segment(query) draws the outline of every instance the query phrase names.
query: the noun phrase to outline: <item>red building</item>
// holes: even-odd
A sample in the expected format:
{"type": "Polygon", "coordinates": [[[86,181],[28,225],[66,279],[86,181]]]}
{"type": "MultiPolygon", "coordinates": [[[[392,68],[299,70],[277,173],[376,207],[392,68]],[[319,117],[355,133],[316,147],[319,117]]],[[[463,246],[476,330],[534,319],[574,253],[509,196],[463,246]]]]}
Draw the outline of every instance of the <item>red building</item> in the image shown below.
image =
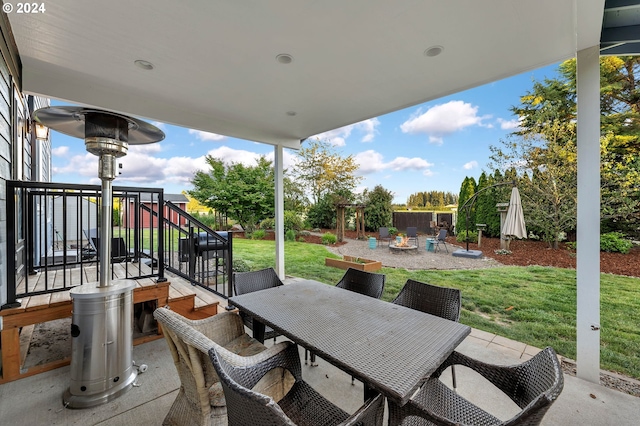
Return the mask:
{"type": "MultiPolygon", "coordinates": [[[[146,206],[147,208],[140,207],[139,212],[139,222],[138,226],[142,228],[157,227],[157,218],[155,215],[152,222],[152,216],[147,209],[149,209],[154,212],[158,212],[158,202],[156,196],[153,200],[149,199],[151,194],[144,193],[140,195],[140,206],[146,206]]],[[[170,201],[181,209],[186,211],[188,200],[184,194],[170,194],[164,193],[164,201],[170,201]]],[[[127,198],[128,209],[127,210],[127,217],[123,218],[123,222],[127,222],[127,227],[133,228],[135,225],[135,212],[136,204],[135,200],[131,198],[127,198]]],[[[171,212],[165,205],[164,210],[164,216],[174,223],[178,224],[179,219],[175,212],[171,212]]],[[[186,226],[186,220],[183,216],[178,226],[186,226]]]]}

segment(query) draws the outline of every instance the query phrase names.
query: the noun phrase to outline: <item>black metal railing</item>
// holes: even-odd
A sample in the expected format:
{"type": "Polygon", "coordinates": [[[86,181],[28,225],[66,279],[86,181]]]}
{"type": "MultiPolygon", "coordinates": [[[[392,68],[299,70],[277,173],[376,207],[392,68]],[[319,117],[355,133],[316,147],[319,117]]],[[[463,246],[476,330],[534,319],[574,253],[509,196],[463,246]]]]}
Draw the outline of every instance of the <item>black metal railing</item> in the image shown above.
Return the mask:
{"type": "MultiPolygon", "coordinates": [[[[19,306],[18,298],[64,291],[76,286],[99,280],[98,264],[100,241],[104,233],[100,218],[101,186],[34,182],[7,181],[6,215],[7,219],[7,303],[0,308],[19,306]]],[[[113,278],[115,265],[130,279],[153,278],[160,282],[165,280],[165,269],[225,298],[232,295],[232,234],[214,231],[173,203],[164,201],[163,189],[113,187],[114,218],[104,236],[112,239],[110,256],[113,278]]]]}
{"type": "Polygon", "coordinates": [[[120,263],[128,278],[136,279],[149,277],[164,280],[164,264],[156,260],[163,257],[163,233],[159,230],[164,218],[163,210],[156,207],[163,202],[163,189],[114,187],[112,204],[115,211],[113,221],[105,231],[100,220],[101,186],[90,185],[14,181],[7,181],[6,211],[7,215],[7,304],[2,307],[19,306],[18,298],[63,291],[84,283],[98,281],[99,240],[103,237],[112,238],[111,261],[113,274],[115,264],[120,263]],[[149,204],[156,213],[156,222],[146,220],[141,206],[149,204]]]}
{"type": "Polygon", "coordinates": [[[232,232],[220,231],[215,231],[171,202],[167,201],[165,216],[166,227],[165,250],[166,256],[165,261],[167,270],[190,281],[193,285],[197,285],[221,296],[227,298],[232,296],[232,266],[233,262],[232,249],[233,237],[232,232]]]}

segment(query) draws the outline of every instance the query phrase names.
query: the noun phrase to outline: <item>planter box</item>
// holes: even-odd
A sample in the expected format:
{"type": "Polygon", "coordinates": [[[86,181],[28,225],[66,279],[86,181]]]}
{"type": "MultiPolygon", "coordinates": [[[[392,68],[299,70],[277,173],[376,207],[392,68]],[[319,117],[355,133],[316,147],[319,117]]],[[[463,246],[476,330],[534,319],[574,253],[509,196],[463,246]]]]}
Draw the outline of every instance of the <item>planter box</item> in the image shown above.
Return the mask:
{"type": "Polygon", "coordinates": [[[370,272],[379,270],[382,266],[382,262],[362,258],[358,258],[350,256],[343,256],[343,259],[325,258],[325,265],[342,269],[354,268],[360,270],[370,272]]]}

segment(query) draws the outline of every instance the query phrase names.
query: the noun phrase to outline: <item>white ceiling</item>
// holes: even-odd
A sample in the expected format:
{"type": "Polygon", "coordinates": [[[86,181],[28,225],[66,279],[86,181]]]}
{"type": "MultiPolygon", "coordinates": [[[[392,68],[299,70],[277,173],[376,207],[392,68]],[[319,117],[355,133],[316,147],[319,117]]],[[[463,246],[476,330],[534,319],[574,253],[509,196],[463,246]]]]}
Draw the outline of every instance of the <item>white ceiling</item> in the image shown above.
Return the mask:
{"type": "Polygon", "coordinates": [[[46,3],[45,14],[8,14],[23,65],[23,91],[230,136],[293,147],[309,136],[573,57],[577,50],[599,44],[605,0],[292,0],[209,0],[181,2],[173,0],[58,0],[46,3]],[[435,44],[445,47],[441,55],[427,58],[424,51],[435,44]],[[133,65],[139,58],[151,62],[156,67],[149,72],[133,65]],[[293,62],[285,66],[276,61],[277,54],[292,54],[293,62]]]}

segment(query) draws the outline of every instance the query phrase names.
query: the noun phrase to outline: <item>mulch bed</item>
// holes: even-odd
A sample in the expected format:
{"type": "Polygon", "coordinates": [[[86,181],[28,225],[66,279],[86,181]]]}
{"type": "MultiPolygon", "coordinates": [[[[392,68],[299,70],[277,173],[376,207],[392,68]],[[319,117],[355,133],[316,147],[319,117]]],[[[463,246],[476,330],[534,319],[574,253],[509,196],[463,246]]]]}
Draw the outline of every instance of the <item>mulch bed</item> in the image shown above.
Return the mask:
{"type": "MultiPolygon", "coordinates": [[[[500,248],[500,242],[498,238],[489,238],[483,237],[480,248],[474,243],[469,244],[469,250],[481,250],[486,257],[490,257],[505,265],[524,266],[536,265],[576,269],[576,255],[575,250],[567,248],[564,243],[560,243],[559,249],[552,249],[546,242],[529,240],[515,240],[510,243],[511,254],[506,255],[496,254],[494,251],[500,248]]],[[[634,246],[628,254],[600,252],[600,272],[635,277],[640,277],[640,247],[634,246]]],[[[303,236],[306,243],[322,244],[321,237],[316,235],[303,236]]],[[[458,243],[454,237],[448,237],[447,243],[467,248],[466,244],[458,243]]],[[[356,231],[345,231],[345,238],[356,239],[356,231]]],[[[274,240],[274,232],[267,232],[265,240],[274,240]]],[[[234,233],[234,237],[244,238],[244,233],[234,233]]],[[[335,230],[322,229],[321,233],[330,232],[335,234],[335,230]]],[[[339,246],[346,243],[342,242],[332,246],[339,246]]],[[[376,233],[367,233],[367,235],[376,236],[376,233]]]]}

